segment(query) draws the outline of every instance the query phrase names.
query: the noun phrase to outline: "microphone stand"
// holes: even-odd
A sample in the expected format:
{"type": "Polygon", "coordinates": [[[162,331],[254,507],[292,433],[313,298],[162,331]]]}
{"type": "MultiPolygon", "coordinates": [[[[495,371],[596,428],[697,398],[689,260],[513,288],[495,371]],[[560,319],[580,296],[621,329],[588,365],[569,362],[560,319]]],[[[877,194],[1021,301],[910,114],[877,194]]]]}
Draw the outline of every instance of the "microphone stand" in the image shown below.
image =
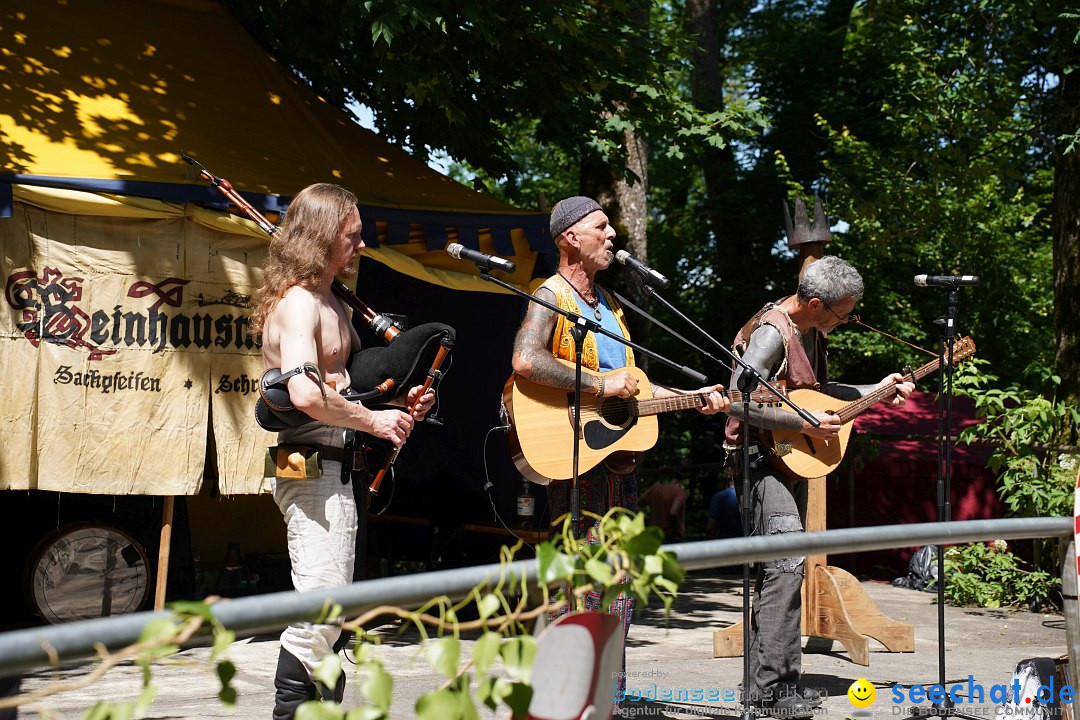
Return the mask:
{"type": "MultiPolygon", "coordinates": [[[[945,369],[939,377],[939,388],[938,475],[936,485],[936,506],[938,523],[951,521],[952,438],[951,428],[954,368],[953,357],[956,336],[955,321],[958,297],[956,283],[947,286],[948,292],[946,316],[935,321],[942,329],[938,366],[945,369]]],[[[944,545],[938,544],[936,548],[937,556],[938,683],[943,689],[946,683],[945,636],[945,596],[944,545]]],[[[952,700],[946,692],[941,702],[935,702],[928,708],[912,707],[912,716],[918,718],[946,715],[957,718],[976,720],[974,716],[957,711],[952,700]]]]}
{"type": "MultiPolygon", "coordinates": [[[[742,393],[742,485],[740,512],[744,534],[750,530],[751,512],[750,499],[751,487],[749,426],[750,394],[759,384],[764,386],[812,427],[819,427],[820,421],[807,411],[797,405],[761,376],[757,370],[744,361],[658,293],[643,277],[642,284],[647,293],[696,330],[742,369],[738,382],[738,388],[742,393]]],[[[742,610],[743,634],[743,720],[754,720],[755,716],[752,709],[749,690],[750,684],[750,580],[749,563],[743,563],[742,584],[743,595],[742,610]]],[[[711,354],[705,353],[712,360],[721,362],[711,354]]]]}
{"type": "Polygon", "coordinates": [[[496,284],[531,302],[536,303],[568,319],[572,325],[571,334],[575,342],[575,381],[573,407],[574,438],[573,443],[573,468],[571,482],[571,513],[573,530],[577,538],[581,517],[579,503],[579,473],[581,426],[580,418],[583,344],[586,334],[591,331],[617,341],[678,371],[704,386],[708,379],[699,373],[664,357],[604,328],[596,320],[590,320],[533,295],[490,275],[490,269],[478,261],[477,265],[482,279],[496,284]]]}

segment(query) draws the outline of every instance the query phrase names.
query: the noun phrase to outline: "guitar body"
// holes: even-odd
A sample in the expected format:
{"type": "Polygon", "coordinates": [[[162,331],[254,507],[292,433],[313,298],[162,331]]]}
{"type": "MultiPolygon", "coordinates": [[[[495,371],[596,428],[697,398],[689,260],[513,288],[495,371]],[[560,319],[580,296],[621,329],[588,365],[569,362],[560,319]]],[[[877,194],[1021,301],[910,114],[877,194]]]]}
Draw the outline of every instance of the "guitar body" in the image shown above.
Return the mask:
{"type": "MultiPolygon", "coordinates": [[[[869,392],[857,400],[846,402],[810,389],[794,389],[788,394],[794,403],[809,411],[827,411],[839,416],[841,421],[838,438],[830,442],[810,437],[798,432],[760,430],[762,442],[774,466],[784,474],[796,478],[808,478],[823,477],[837,468],[845,453],[855,417],[875,403],[889,400],[896,394],[895,383],[886,383],[869,392]]],[[[951,361],[955,364],[973,356],[976,343],[969,337],[965,336],[957,339],[951,353],[951,361]]],[[[937,359],[916,369],[905,369],[905,379],[913,383],[938,369],[941,363],[937,359]]]]}
{"type": "MultiPolygon", "coordinates": [[[[778,470],[789,477],[800,479],[823,477],[834,471],[840,463],[846,450],[853,426],[853,422],[845,422],[841,427],[837,439],[830,441],[810,437],[799,432],[782,430],[760,430],[765,446],[772,446],[768,458],[778,470]]],[[[809,411],[830,411],[837,412],[849,403],[812,389],[797,389],[789,391],[789,396],[795,404],[809,411]]]]}
{"type": "MultiPolygon", "coordinates": [[[[504,389],[504,402],[512,422],[509,441],[515,466],[523,476],[535,483],[546,485],[553,481],[566,480],[573,476],[573,392],[534,383],[517,376],[511,376],[504,389]]],[[[604,376],[623,371],[629,372],[637,378],[639,395],[632,399],[609,397],[599,399],[591,393],[583,391],[581,399],[581,440],[579,446],[579,474],[584,474],[613,454],[645,451],[654,446],[658,438],[658,422],[655,415],[638,415],[637,401],[652,397],[652,387],[644,372],[634,366],[598,374],[583,368],[582,375],[604,376]]]]}

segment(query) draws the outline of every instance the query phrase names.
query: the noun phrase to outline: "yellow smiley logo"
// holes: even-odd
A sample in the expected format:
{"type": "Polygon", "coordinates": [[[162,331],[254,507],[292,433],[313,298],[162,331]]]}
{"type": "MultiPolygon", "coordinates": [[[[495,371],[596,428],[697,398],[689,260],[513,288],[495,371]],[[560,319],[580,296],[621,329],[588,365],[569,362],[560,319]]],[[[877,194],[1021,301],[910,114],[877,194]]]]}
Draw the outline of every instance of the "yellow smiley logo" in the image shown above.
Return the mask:
{"type": "Polygon", "coordinates": [[[853,706],[860,708],[866,708],[873,704],[876,697],[876,691],[873,685],[864,678],[858,678],[849,688],[847,692],[849,700],[853,706]]]}

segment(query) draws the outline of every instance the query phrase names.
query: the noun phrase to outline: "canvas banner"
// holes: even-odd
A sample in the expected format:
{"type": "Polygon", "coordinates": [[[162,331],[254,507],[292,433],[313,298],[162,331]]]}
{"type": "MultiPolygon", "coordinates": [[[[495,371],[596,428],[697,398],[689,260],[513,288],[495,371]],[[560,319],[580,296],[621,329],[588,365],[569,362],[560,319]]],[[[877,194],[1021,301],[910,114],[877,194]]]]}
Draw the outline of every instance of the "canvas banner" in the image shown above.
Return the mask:
{"type": "Polygon", "coordinates": [[[224,494],[262,492],[262,454],[275,437],[255,424],[253,410],[262,363],[259,345],[248,333],[249,299],[260,278],[266,239],[222,232],[197,221],[180,206],[164,206],[161,213],[140,212],[138,217],[104,217],[57,212],[16,201],[14,216],[0,221],[0,278],[4,283],[4,301],[0,321],[0,389],[6,401],[0,406],[0,489],[34,489],[86,493],[184,495],[198,492],[208,476],[214,476],[224,494]]]}

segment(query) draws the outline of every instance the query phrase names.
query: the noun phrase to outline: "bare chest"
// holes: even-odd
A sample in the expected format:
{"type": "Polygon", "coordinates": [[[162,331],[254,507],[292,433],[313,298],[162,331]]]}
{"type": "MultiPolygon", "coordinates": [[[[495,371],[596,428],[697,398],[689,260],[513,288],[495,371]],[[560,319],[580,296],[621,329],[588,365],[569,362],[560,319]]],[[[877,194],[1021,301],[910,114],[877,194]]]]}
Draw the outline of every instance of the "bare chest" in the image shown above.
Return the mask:
{"type": "Polygon", "coordinates": [[[331,304],[325,304],[320,307],[320,320],[316,339],[320,365],[326,373],[344,373],[348,358],[352,350],[351,328],[348,319],[343,310],[331,304]]]}

